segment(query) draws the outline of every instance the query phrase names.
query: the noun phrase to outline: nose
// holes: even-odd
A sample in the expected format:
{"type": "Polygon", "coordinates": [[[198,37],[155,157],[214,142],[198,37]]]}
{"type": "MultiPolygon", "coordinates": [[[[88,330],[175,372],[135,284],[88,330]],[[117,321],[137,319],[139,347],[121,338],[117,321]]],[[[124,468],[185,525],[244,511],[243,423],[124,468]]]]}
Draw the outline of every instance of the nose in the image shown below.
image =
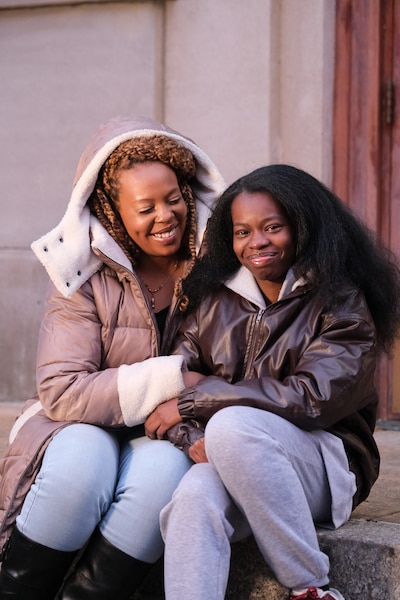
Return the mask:
{"type": "Polygon", "coordinates": [[[155,221],[158,222],[168,222],[174,214],[172,208],[167,204],[163,204],[159,206],[158,205],[156,212],[155,221]]]}
{"type": "Polygon", "coordinates": [[[252,248],[259,248],[267,245],[271,242],[270,241],[268,237],[264,231],[256,230],[257,231],[253,231],[249,242],[249,246],[252,248]]]}

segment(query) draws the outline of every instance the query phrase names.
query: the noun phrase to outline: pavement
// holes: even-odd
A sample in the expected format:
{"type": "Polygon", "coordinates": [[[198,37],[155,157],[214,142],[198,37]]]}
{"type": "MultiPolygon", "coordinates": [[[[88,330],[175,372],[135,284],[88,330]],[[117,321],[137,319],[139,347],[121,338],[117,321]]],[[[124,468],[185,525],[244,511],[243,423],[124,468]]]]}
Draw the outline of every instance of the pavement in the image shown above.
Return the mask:
{"type": "MultiPolygon", "coordinates": [[[[366,501],[361,504],[352,514],[350,521],[336,531],[319,530],[318,534],[321,547],[329,556],[331,563],[331,584],[341,590],[347,600],[400,600],[400,423],[379,423],[374,435],[381,455],[381,468],[379,477],[366,501]]],[[[277,583],[263,561],[253,539],[233,545],[232,566],[226,599],[239,600],[282,600],[287,599],[287,590],[277,583]]],[[[0,403],[0,455],[6,446],[9,432],[22,405],[13,403],[0,403]]],[[[157,597],[145,594],[143,598],[157,597]]]]}

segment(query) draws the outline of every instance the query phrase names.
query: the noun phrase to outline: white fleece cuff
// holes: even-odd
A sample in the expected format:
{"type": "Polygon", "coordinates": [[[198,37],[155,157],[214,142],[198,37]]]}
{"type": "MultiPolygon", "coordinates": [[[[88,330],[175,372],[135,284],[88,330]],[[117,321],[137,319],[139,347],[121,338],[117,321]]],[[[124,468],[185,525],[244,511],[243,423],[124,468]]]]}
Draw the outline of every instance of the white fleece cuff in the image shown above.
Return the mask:
{"type": "Polygon", "coordinates": [[[126,425],[130,427],[143,423],[155,408],[163,402],[176,397],[185,387],[182,375],[183,357],[178,355],[154,357],[131,365],[121,365],[118,370],[117,382],[121,411],[126,425]]]}

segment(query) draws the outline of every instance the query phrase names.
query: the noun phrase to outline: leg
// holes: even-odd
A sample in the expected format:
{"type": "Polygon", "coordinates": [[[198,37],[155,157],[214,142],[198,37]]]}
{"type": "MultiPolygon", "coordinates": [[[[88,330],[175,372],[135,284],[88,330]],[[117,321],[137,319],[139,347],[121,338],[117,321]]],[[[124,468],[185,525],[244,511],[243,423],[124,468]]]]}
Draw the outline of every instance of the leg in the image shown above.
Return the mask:
{"type": "Polygon", "coordinates": [[[15,527],[6,545],[4,553],[4,559],[0,573],[0,598],[4,599],[27,600],[53,600],[60,585],[75,556],[76,552],[66,552],[51,549],[28,539],[15,527]]]}
{"type": "Polygon", "coordinates": [[[148,571],[150,565],[131,557],[111,544],[96,530],[71,573],[67,577],[65,583],[57,596],[57,600],[109,600],[128,599],[135,590],[139,587],[148,571]]]}
{"type": "Polygon", "coordinates": [[[154,564],[161,556],[164,550],[164,546],[161,536],[159,521],[160,511],[170,500],[183,475],[188,471],[192,463],[182,452],[167,441],[151,440],[145,436],[127,442],[121,452],[120,468],[116,491],[115,500],[100,524],[99,528],[104,537],[112,544],[127,554],[139,560],[154,564]]]}
{"type": "Polygon", "coordinates": [[[213,467],[208,463],[201,463],[193,466],[182,480],[170,503],[161,513],[161,526],[165,544],[165,590],[167,600],[224,600],[230,564],[230,542],[245,538],[251,533],[246,521],[234,504],[213,467]]]}
{"type": "Polygon", "coordinates": [[[85,599],[110,600],[127,598],[139,587],[152,564],[163,554],[163,544],[160,532],[159,519],[160,510],[170,499],[181,478],[191,465],[191,461],[179,450],[166,441],[152,441],[145,437],[127,441],[122,447],[119,472],[114,501],[99,525],[99,531],[94,534],[73,572],[68,579],[61,593],[62,600],[85,599]]]}
{"type": "Polygon", "coordinates": [[[219,412],[210,421],[206,430],[206,450],[209,459],[237,506],[247,517],[253,534],[266,561],[270,565],[279,581],[284,585],[291,588],[322,587],[328,583],[329,562],[327,556],[320,551],[314,523],[332,521],[331,509],[332,499],[326,468],[329,448],[332,442],[332,461],[337,453],[341,453],[349,482],[348,506],[350,511],[354,483],[352,474],[348,472],[347,460],[340,440],[325,432],[307,432],[299,429],[287,421],[268,412],[246,407],[230,407],[219,412]]]}
{"type": "Polygon", "coordinates": [[[18,530],[28,538],[50,548],[66,551],[78,550],[87,542],[96,526],[108,509],[113,499],[118,469],[119,451],[118,443],[111,434],[97,427],[85,424],[75,424],[62,429],[51,442],[45,453],[41,469],[25,500],[21,513],[17,518],[16,523],[18,530]]]}
{"type": "Polygon", "coordinates": [[[6,598],[16,598],[49,600],[53,599],[77,551],[89,538],[96,524],[112,500],[118,461],[118,447],[110,435],[98,428],[84,425],[72,425],[59,432],[52,441],[45,453],[41,469],[25,500],[21,513],[18,517],[16,526],[8,543],[0,575],[0,596],[6,598]]]}

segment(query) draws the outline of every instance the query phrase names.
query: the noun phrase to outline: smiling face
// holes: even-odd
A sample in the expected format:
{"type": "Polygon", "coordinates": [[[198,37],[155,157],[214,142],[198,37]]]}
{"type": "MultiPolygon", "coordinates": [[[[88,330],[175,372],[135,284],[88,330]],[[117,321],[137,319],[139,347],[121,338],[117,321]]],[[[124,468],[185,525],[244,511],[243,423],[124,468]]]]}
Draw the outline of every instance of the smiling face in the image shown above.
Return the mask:
{"type": "Polygon", "coordinates": [[[263,293],[273,302],[277,300],[278,294],[287,272],[295,260],[295,242],[289,220],[282,206],[267,193],[259,192],[242,192],[236,196],[231,205],[231,213],[233,225],[233,249],[240,263],[251,271],[263,293]]]}
{"type": "Polygon", "coordinates": [[[119,183],[119,195],[117,208],[127,232],[143,253],[153,256],[170,256],[178,253],[186,227],[187,217],[187,206],[182,196],[175,172],[171,168],[160,162],[146,162],[137,164],[130,169],[122,170],[118,177],[119,183]]]}

